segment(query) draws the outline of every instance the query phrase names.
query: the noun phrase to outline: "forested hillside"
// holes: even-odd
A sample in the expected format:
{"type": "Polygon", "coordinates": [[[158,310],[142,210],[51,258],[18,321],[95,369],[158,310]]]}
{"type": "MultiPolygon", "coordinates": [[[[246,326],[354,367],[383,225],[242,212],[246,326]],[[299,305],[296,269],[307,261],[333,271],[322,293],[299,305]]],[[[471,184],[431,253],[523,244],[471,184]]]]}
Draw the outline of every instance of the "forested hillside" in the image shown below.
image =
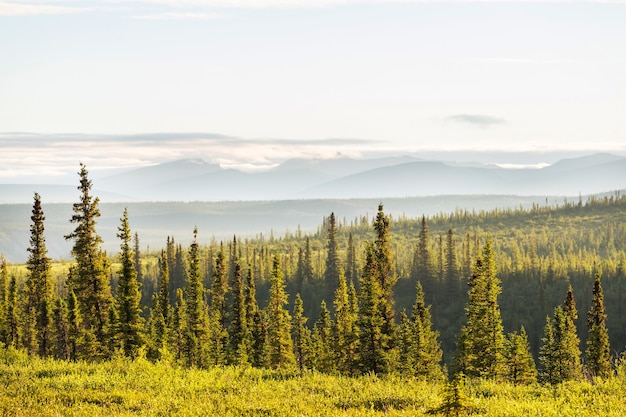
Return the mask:
{"type": "Polygon", "coordinates": [[[71,359],[103,360],[117,352],[128,357],[168,358],[187,366],[208,367],[225,364],[249,364],[260,367],[285,368],[347,374],[395,372],[440,379],[444,362],[449,371],[507,379],[516,383],[535,379],[537,366],[542,380],[551,382],[597,374],[597,351],[615,357],[626,345],[623,299],[626,288],[626,197],[618,195],[562,203],[559,207],[534,205],[531,209],[510,209],[476,213],[458,210],[450,214],[417,218],[387,216],[381,203],[375,218],[337,219],[329,212],[315,233],[289,232],[284,235],[216,241],[200,246],[197,235],[211,231],[192,230],[193,244],[184,247],[172,236],[163,236],[163,248],[140,254],[140,237],[132,232],[133,219],[122,211],[118,233],[120,254],[113,256],[101,250],[102,240],[97,233],[98,199],[92,195],[86,168],[81,168],[80,202],[74,204],[74,231],[65,237],[73,244],[74,263],[51,264],[44,242],[45,205],[37,194],[32,210],[31,238],[26,268],[2,262],[0,336],[3,343],[37,355],[71,359]],[[573,373],[552,373],[566,355],[573,373]],[[475,361],[487,353],[493,354],[485,364],[475,361]]]}

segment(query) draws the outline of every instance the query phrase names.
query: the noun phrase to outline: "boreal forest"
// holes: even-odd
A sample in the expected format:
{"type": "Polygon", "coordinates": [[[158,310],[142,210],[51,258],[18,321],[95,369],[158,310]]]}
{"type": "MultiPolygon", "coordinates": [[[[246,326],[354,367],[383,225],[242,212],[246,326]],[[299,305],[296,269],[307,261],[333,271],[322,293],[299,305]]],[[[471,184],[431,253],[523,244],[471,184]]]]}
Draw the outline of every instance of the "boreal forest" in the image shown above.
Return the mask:
{"type": "Polygon", "coordinates": [[[452,213],[416,218],[386,216],[382,201],[374,218],[339,219],[329,212],[315,232],[288,232],[283,236],[239,238],[199,245],[197,235],[210,232],[191,228],[192,244],[184,247],[172,236],[164,236],[162,249],[141,252],[141,236],[132,230],[132,212],[120,212],[118,254],[104,253],[97,230],[99,209],[85,165],[80,165],[79,197],[67,217],[75,229],[64,238],[72,242],[72,260],[53,262],[46,254],[44,201],[35,193],[32,212],[27,264],[13,265],[2,259],[0,274],[0,339],[5,360],[7,352],[89,365],[125,358],[167,364],[191,371],[236,367],[268,369],[300,376],[312,373],[350,377],[369,375],[417,379],[437,383],[452,380],[448,407],[458,403],[460,378],[500,381],[516,385],[545,384],[611,379],[620,371],[620,359],[626,345],[626,197],[618,193],[550,205],[476,212],[460,209],[452,213]]]}

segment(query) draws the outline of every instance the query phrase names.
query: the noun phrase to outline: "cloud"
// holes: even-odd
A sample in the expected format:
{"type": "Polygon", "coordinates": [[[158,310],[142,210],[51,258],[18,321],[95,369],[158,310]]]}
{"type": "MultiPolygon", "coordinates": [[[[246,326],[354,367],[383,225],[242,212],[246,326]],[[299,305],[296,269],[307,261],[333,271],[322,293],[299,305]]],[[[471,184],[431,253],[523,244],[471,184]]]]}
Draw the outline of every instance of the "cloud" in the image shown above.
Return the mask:
{"type": "Polygon", "coordinates": [[[148,20],[209,20],[219,18],[222,16],[218,13],[196,12],[164,12],[162,13],[157,13],[145,15],[132,16],[131,19],[148,20]]]}
{"type": "Polygon", "coordinates": [[[446,117],[444,121],[455,123],[484,128],[487,128],[492,126],[499,125],[507,124],[508,122],[504,119],[494,117],[485,115],[458,114],[446,117]]]}
{"type": "Polygon", "coordinates": [[[337,158],[338,152],[342,156],[359,157],[381,144],[373,141],[353,139],[301,140],[285,139],[248,139],[209,133],[162,133],[131,135],[61,134],[13,133],[0,133],[0,146],[3,164],[0,170],[0,182],[27,182],[44,177],[46,182],[55,181],[59,182],[69,175],[73,178],[79,161],[85,163],[93,173],[152,165],[179,159],[200,158],[212,163],[218,163],[225,167],[231,167],[249,171],[266,169],[291,158],[337,158]]]}
{"type": "Polygon", "coordinates": [[[82,13],[92,11],[92,8],[62,6],[46,4],[30,4],[7,2],[0,2],[0,16],[21,16],[44,15],[54,15],[63,14],[82,13]]]}

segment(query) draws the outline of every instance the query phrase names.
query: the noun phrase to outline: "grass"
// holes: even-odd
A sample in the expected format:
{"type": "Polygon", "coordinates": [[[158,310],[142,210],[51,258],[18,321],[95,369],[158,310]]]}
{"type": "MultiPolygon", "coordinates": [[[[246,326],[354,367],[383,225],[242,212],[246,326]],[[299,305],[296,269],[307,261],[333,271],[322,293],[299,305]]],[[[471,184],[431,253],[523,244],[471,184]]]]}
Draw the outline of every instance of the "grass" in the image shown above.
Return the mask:
{"type": "MultiPolygon", "coordinates": [[[[71,363],[46,359],[28,358],[20,352],[3,349],[0,353],[0,415],[7,416],[286,416],[420,416],[435,415],[443,402],[446,387],[443,383],[423,381],[392,376],[379,377],[371,375],[353,378],[309,373],[301,377],[291,372],[229,367],[204,370],[180,368],[167,363],[154,364],[142,359],[132,361],[121,358],[103,363],[71,363]]],[[[507,416],[626,416],[626,378],[622,375],[606,381],[567,383],[556,386],[533,385],[520,387],[488,381],[469,381],[462,387],[469,400],[464,415],[507,416]]]]}

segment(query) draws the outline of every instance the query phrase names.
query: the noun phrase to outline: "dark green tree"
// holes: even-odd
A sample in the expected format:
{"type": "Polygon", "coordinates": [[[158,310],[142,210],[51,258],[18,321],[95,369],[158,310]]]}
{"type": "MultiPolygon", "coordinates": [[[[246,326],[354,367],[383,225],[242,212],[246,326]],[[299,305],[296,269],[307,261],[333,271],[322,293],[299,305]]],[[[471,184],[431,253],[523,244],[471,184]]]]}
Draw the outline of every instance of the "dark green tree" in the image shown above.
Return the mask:
{"type": "Polygon", "coordinates": [[[301,376],[310,365],[309,361],[311,337],[310,331],[306,326],[307,318],[304,313],[303,303],[299,293],[295,297],[293,313],[292,334],[294,349],[294,354],[297,366],[301,376]]]}
{"type": "Polygon", "coordinates": [[[29,254],[26,266],[29,272],[25,285],[26,296],[25,319],[27,323],[25,335],[25,344],[30,353],[37,353],[41,356],[47,356],[51,353],[52,343],[52,310],[54,294],[50,274],[50,259],[47,255],[47,251],[44,233],[44,226],[45,216],[42,208],[40,195],[35,192],[31,218],[32,223],[30,229],[30,245],[27,249],[29,254]]]}
{"type": "Polygon", "coordinates": [[[68,332],[68,347],[69,359],[72,361],[76,361],[82,357],[82,352],[84,344],[84,333],[82,323],[81,311],[78,299],[73,290],[70,288],[68,296],[67,310],[68,332]]]}
{"type": "Polygon", "coordinates": [[[536,382],[537,375],[537,371],[533,357],[531,353],[527,335],[524,327],[522,326],[519,334],[516,332],[509,334],[506,341],[506,379],[516,385],[523,384],[528,384],[536,382]]]}
{"type": "Polygon", "coordinates": [[[324,276],[324,280],[326,287],[326,298],[329,302],[332,300],[334,292],[339,283],[340,264],[339,253],[339,249],[337,239],[337,230],[334,212],[331,212],[328,221],[327,238],[328,242],[327,251],[326,266],[324,276]]]}
{"type": "Polygon", "coordinates": [[[209,333],[209,321],[208,310],[205,299],[205,290],[201,273],[200,267],[199,246],[197,240],[197,227],[194,230],[194,237],[189,250],[189,265],[186,310],[187,325],[186,340],[188,355],[187,359],[189,365],[202,367],[207,365],[207,354],[209,333]]]}
{"type": "Polygon", "coordinates": [[[586,357],[587,361],[587,370],[594,376],[602,378],[609,378],[613,373],[611,365],[611,359],[609,337],[606,325],[606,320],[607,316],[605,311],[604,298],[601,282],[601,275],[599,271],[595,274],[592,302],[587,318],[587,323],[589,334],[587,341],[586,357]]]}
{"type": "Polygon", "coordinates": [[[378,281],[381,292],[381,297],[379,305],[379,311],[382,317],[383,322],[381,327],[381,331],[383,342],[382,347],[386,357],[387,366],[393,366],[392,362],[394,355],[393,350],[395,346],[395,321],[394,298],[393,290],[398,278],[394,268],[390,242],[390,218],[384,214],[382,202],[378,207],[378,212],[374,224],[374,228],[376,236],[373,248],[375,275],[378,281]]]}
{"type": "Polygon", "coordinates": [[[5,320],[6,337],[6,341],[5,343],[7,347],[12,347],[17,348],[20,346],[19,307],[18,289],[15,275],[12,275],[9,283],[7,304],[5,320]]]}
{"type": "Polygon", "coordinates": [[[440,378],[443,376],[440,365],[442,358],[442,350],[438,339],[440,334],[433,329],[430,311],[430,306],[426,306],[424,299],[424,293],[420,282],[418,282],[416,289],[416,299],[413,306],[410,324],[410,329],[413,336],[409,339],[413,341],[411,348],[411,354],[408,361],[413,365],[413,374],[425,378],[440,378]]]}
{"type": "Polygon", "coordinates": [[[321,300],[319,319],[315,322],[311,339],[312,367],[318,371],[327,373],[332,372],[335,368],[335,364],[332,352],[331,340],[332,322],[328,308],[326,306],[325,300],[321,300]]]}
{"type": "Polygon", "coordinates": [[[120,257],[121,268],[118,274],[118,284],[116,297],[115,310],[117,320],[115,332],[116,336],[120,343],[125,356],[133,358],[137,357],[140,349],[144,343],[143,336],[144,322],[141,316],[141,296],[140,285],[137,279],[135,257],[131,243],[132,235],[129,225],[127,208],[125,209],[121,218],[117,236],[121,241],[119,258],[120,257]]]}
{"type": "Polygon", "coordinates": [[[378,270],[374,253],[374,249],[370,242],[366,242],[365,257],[365,265],[362,271],[358,295],[359,303],[358,307],[359,313],[357,323],[359,331],[358,360],[361,372],[366,373],[370,372],[377,373],[387,372],[390,368],[387,354],[389,344],[386,336],[383,332],[384,319],[382,303],[384,302],[384,293],[378,275],[378,270]]]}
{"type": "Polygon", "coordinates": [[[283,274],[280,267],[280,255],[274,254],[272,259],[271,284],[267,309],[268,321],[268,339],[270,363],[271,367],[276,368],[291,368],[295,366],[295,360],[293,352],[293,343],[291,337],[291,318],[284,306],[288,303],[283,274]]]}
{"type": "Polygon", "coordinates": [[[96,232],[96,220],[100,217],[99,198],[92,197],[90,193],[92,186],[86,167],[81,162],[79,171],[80,181],[78,188],[80,192],[80,202],[72,204],[74,213],[70,221],[76,225],[75,231],[64,237],[68,240],[74,240],[72,254],[76,260],[76,264],[68,285],[75,294],[81,309],[82,324],[88,341],[93,340],[94,346],[90,351],[98,353],[102,356],[106,356],[107,337],[108,314],[112,299],[107,270],[106,254],[101,249],[102,239],[96,232]]]}
{"type": "Polygon", "coordinates": [[[350,232],[348,237],[347,256],[345,272],[346,280],[348,283],[352,283],[358,280],[358,270],[356,252],[356,246],[353,237],[352,232],[350,232]]]}
{"type": "Polygon", "coordinates": [[[233,286],[233,298],[231,320],[228,330],[229,334],[230,350],[230,361],[237,364],[243,364],[248,363],[249,333],[246,308],[245,290],[240,263],[236,262],[234,267],[233,286]]]}
{"type": "Polygon", "coordinates": [[[501,316],[497,298],[501,291],[500,281],[496,276],[496,267],[490,239],[484,246],[481,254],[476,261],[472,275],[469,281],[468,301],[466,309],[467,323],[462,327],[459,339],[457,358],[457,369],[470,377],[476,377],[497,378],[503,376],[505,359],[504,354],[504,336],[501,316]]]}
{"type": "Polygon", "coordinates": [[[332,324],[332,340],[331,349],[334,354],[334,362],[336,367],[342,374],[350,374],[356,358],[356,345],[358,340],[357,329],[357,314],[351,303],[349,290],[343,270],[340,270],[339,280],[339,284],[336,290],[334,299],[335,317],[332,324]]]}
{"type": "Polygon", "coordinates": [[[53,312],[54,316],[55,341],[54,348],[54,356],[58,359],[65,360],[69,360],[69,347],[68,343],[69,331],[69,324],[67,314],[67,305],[62,298],[57,298],[53,312]]]}

